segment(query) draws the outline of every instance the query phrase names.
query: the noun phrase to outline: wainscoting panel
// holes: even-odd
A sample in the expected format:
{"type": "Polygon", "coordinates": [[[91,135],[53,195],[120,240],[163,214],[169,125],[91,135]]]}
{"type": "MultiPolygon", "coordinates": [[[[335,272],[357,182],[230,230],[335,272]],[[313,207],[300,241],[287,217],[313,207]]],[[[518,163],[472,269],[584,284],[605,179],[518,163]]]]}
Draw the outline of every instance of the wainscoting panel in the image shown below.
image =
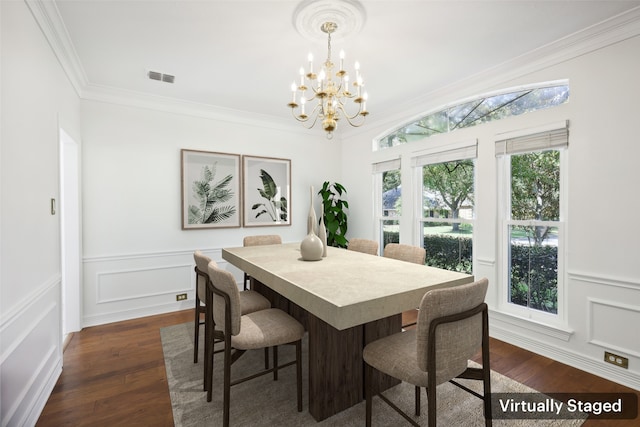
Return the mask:
{"type": "Polygon", "coordinates": [[[620,352],[640,358],[640,336],[635,325],[639,325],[640,313],[640,306],[632,306],[611,301],[589,298],[589,320],[590,320],[588,333],[589,339],[589,343],[603,348],[620,352]]]}
{"type": "MultiPolygon", "coordinates": [[[[83,326],[91,326],[191,308],[194,306],[195,291],[195,279],[193,250],[167,252],[128,254],[97,257],[86,257],[83,261],[84,295],[84,310],[83,326]],[[187,294],[187,299],[179,301],[175,298],[180,294],[187,294]]],[[[221,248],[200,249],[223,268],[228,268],[240,283],[243,274],[221,259],[221,248]]]]}
{"type": "Polygon", "coordinates": [[[15,426],[34,425],[38,418],[61,372],[62,366],[62,347],[60,317],[61,277],[57,276],[44,284],[18,307],[3,315],[0,327],[1,352],[0,357],[0,373],[2,418],[1,426],[15,426]]]}
{"type": "Polygon", "coordinates": [[[156,295],[171,294],[176,294],[193,290],[190,278],[193,272],[192,264],[155,267],[150,267],[132,270],[101,272],[97,274],[97,304],[113,303],[131,299],[152,297],[156,295]]]}
{"type": "Polygon", "coordinates": [[[490,311],[490,334],[494,337],[618,383],[640,390],[640,344],[636,325],[640,324],[640,283],[635,279],[628,279],[573,271],[569,271],[567,287],[567,330],[555,329],[535,322],[495,311],[490,311]],[[604,351],[608,351],[629,358],[628,369],[623,368],[604,362],[604,351]]]}

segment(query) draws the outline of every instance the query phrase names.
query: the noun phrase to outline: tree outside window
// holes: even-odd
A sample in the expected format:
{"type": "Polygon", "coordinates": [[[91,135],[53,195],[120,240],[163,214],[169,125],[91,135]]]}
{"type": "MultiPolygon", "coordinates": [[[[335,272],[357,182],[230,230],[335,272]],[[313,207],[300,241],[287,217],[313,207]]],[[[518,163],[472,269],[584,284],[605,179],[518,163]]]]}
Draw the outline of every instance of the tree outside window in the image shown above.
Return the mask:
{"type": "Polygon", "coordinates": [[[511,221],[509,221],[509,256],[510,266],[509,289],[509,299],[510,303],[556,314],[558,309],[558,247],[560,200],[560,152],[556,150],[511,155],[511,221]]]}
{"type": "Polygon", "coordinates": [[[448,162],[425,165],[422,169],[423,186],[422,199],[422,235],[423,243],[427,253],[427,265],[472,274],[472,254],[474,187],[474,160],[460,160],[448,162]]]}

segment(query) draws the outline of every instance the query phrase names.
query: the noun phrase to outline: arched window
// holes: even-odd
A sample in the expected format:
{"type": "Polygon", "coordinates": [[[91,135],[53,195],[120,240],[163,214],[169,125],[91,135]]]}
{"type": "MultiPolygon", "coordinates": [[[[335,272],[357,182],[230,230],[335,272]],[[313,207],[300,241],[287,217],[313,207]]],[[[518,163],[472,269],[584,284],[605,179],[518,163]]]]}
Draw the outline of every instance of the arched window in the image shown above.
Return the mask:
{"type": "Polygon", "coordinates": [[[457,103],[422,117],[398,128],[389,134],[378,139],[375,148],[377,150],[383,149],[423,139],[435,134],[445,133],[487,122],[560,105],[568,101],[569,95],[569,86],[566,81],[511,90],[500,93],[477,97],[466,101],[457,103]]]}

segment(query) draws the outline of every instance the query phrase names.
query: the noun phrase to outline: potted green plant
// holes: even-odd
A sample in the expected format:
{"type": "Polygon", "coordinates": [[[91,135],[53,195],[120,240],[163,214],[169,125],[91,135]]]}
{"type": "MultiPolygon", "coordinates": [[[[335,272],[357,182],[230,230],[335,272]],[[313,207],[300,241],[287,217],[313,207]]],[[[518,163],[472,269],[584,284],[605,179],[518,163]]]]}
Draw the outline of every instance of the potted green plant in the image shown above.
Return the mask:
{"type": "Polygon", "coordinates": [[[327,245],[337,247],[346,248],[348,243],[346,235],[348,225],[346,209],[349,207],[348,202],[342,199],[343,195],[347,192],[344,186],[336,182],[333,184],[326,180],[318,194],[322,197],[323,215],[322,215],[327,232],[327,245]]]}

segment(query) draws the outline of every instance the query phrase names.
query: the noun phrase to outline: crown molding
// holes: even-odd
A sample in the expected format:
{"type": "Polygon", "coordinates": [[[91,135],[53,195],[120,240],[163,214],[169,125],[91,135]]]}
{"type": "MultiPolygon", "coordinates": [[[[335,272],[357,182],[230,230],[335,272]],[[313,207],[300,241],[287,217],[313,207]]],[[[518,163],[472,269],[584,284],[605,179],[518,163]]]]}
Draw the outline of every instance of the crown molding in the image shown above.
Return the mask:
{"type": "MultiPolygon", "coordinates": [[[[376,121],[374,117],[370,117],[368,128],[372,126],[387,129],[397,128],[398,123],[406,122],[408,116],[414,116],[457,99],[497,86],[502,82],[520,77],[640,35],[640,6],[628,11],[481,72],[415,98],[404,104],[397,104],[385,111],[375,115],[384,119],[376,121]]],[[[201,104],[92,84],[88,81],[54,0],[24,0],[44,34],[68,78],[81,99],[92,100],[145,108],[174,113],[289,131],[302,132],[307,129],[289,123],[280,117],[222,108],[206,104],[201,104]]],[[[346,138],[360,134],[364,129],[345,130],[340,136],[346,138]]]]}
{"type": "Polygon", "coordinates": [[[82,97],[83,89],[89,84],[84,70],[73,45],[70,40],[67,30],[61,17],[55,1],[49,0],[24,0],[31,12],[61,65],[66,75],[79,97],[82,97]]]}
{"type": "MultiPolygon", "coordinates": [[[[395,105],[392,111],[381,112],[376,116],[385,118],[375,123],[379,126],[390,130],[398,128],[398,123],[406,123],[409,116],[419,116],[433,109],[467,97],[474,94],[486,92],[489,88],[498,86],[504,82],[524,76],[640,35],[640,6],[584,29],[466,78],[424,94],[409,101],[402,105],[395,105]]],[[[371,118],[369,125],[373,124],[375,119],[371,118]]]]}
{"type": "Polygon", "coordinates": [[[290,132],[301,129],[285,118],[251,112],[220,107],[208,104],[199,103],[173,98],[154,95],[112,87],[93,84],[87,84],[83,90],[81,99],[125,106],[153,110],[168,113],[215,120],[237,124],[260,127],[290,132]]]}
{"type": "Polygon", "coordinates": [[[293,124],[283,118],[243,111],[228,109],[212,105],[195,103],[177,99],[153,95],[90,83],[76,52],[55,2],[51,0],[24,0],[48,42],[65,73],[80,99],[155,110],[165,112],[217,120],[239,124],[263,127],[290,132],[301,131],[300,127],[293,124]]]}

